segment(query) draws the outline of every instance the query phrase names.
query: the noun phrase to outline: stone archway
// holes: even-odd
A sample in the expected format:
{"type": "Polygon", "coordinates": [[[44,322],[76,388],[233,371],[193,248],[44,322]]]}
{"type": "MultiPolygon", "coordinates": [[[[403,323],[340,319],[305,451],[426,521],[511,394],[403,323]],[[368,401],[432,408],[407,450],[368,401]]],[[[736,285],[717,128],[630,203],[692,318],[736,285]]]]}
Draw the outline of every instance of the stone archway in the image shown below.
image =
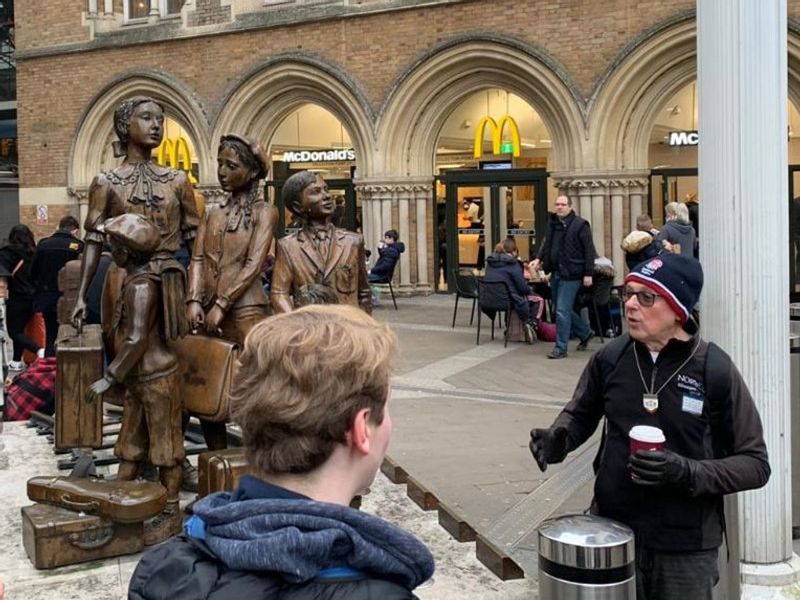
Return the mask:
{"type": "Polygon", "coordinates": [[[433,218],[430,208],[437,144],[440,132],[450,114],[471,94],[485,89],[500,88],[518,95],[537,111],[553,140],[551,159],[555,170],[569,170],[581,167],[584,118],[579,92],[562,67],[544,52],[529,45],[508,38],[472,35],[453,39],[432,49],[416,61],[398,79],[380,111],[377,128],[377,138],[380,143],[370,181],[364,182],[364,220],[368,243],[376,244],[381,231],[394,227],[410,241],[413,252],[401,262],[401,288],[429,291],[433,268],[427,258],[433,254],[433,218]]]}
{"type": "Polygon", "coordinates": [[[370,172],[374,145],[371,108],[365,96],[343,71],[323,61],[300,55],[285,55],[263,63],[238,79],[224,96],[214,123],[211,139],[215,140],[225,133],[234,132],[250,136],[260,141],[266,148],[283,119],[299,106],[309,103],[321,106],[338,118],[348,132],[355,147],[359,172],[370,172]]]}
{"type": "Polygon", "coordinates": [[[166,113],[188,131],[194,142],[201,175],[200,186],[206,184],[214,177],[215,169],[209,149],[208,124],[206,114],[187,86],[177,83],[175,79],[158,72],[138,71],[121,75],[108,84],[91,100],[79,121],[70,151],[68,180],[70,193],[78,199],[83,217],[88,187],[93,178],[101,169],[101,162],[104,151],[104,142],[113,138],[113,112],[123,99],[136,95],[151,96],[165,107],[166,113]]]}

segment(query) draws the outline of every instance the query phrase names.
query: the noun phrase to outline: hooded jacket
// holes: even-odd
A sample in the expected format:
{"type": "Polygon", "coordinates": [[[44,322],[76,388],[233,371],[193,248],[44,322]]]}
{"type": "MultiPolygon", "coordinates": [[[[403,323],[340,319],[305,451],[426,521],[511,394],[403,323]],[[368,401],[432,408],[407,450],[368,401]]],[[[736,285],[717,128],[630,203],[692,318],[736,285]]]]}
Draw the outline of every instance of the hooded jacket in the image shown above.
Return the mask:
{"type": "MultiPolygon", "coordinates": [[[[129,596],[132,600],[164,598],[175,600],[205,599],[288,600],[311,599],[388,600],[416,598],[411,591],[433,575],[433,558],[425,546],[410,534],[379,518],[348,507],[315,501],[274,486],[266,486],[279,491],[271,496],[239,500],[242,492],[214,494],[199,501],[193,506],[194,516],[186,523],[185,534],[155,548],[143,556],[130,581],[129,596]]],[[[242,486],[266,485],[251,477],[244,476],[242,486]]]]}
{"type": "Polygon", "coordinates": [[[524,278],[523,273],[522,266],[518,259],[507,254],[499,253],[493,253],[487,259],[487,267],[484,279],[487,282],[496,282],[501,281],[507,284],[515,302],[525,298],[530,290],[528,285],[524,278]]]}
{"type": "Polygon", "coordinates": [[[396,264],[399,259],[401,254],[405,251],[405,245],[402,241],[397,241],[393,244],[378,248],[379,257],[369,274],[372,280],[380,279],[387,280],[392,276],[396,264]]]}
{"type": "Polygon", "coordinates": [[[672,220],[666,222],[655,238],[659,245],[665,240],[672,244],[680,244],[680,254],[692,258],[694,255],[696,244],[696,234],[694,229],[690,223],[683,223],[676,220],[672,220]]]}

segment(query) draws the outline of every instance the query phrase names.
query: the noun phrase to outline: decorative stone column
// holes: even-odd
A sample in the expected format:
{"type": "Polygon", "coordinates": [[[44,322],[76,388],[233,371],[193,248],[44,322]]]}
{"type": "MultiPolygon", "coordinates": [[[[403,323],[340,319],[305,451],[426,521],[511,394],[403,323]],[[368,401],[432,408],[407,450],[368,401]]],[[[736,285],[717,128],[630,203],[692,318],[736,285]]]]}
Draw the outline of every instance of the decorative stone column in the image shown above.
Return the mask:
{"type": "MultiPolygon", "coordinates": [[[[704,0],[697,5],[698,37],[698,82],[701,141],[699,148],[699,189],[702,215],[713,215],[714,226],[704,228],[700,252],[707,280],[702,301],[704,334],[729,352],[749,386],[762,418],[772,474],[766,487],[739,495],[739,522],[742,583],[777,587],[797,582],[800,560],[792,551],[790,401],[790,385],[788,337],[789,260],[787,156],[787,1],[754,2],[750,0],[704,0]]],[[[742,597],[768,597],[745,584],[742,597]]],[[[736,523],[727,524],[735,532],[736,523]]]]}
{"type": "Polygon", "coordinates": [[[81,234],[84,234],[84,224],[88,214],[88,188],[77,188],[67,187],[67,193],[70,198],[74,200],[77,205],[78,211],[77,210],[81,234]]]}
{"type": "Polygon", "coordinates": [[[590,223],[596,251],[612,260],[616,270],[615,284],[621,284],[625,274],[624,254],[621,248],[621,242],[634,226],[636,217],[641,212],[642,200],[647,192],[648,180],[645,172],[618,172],[589,176],[578,174],[554,174],[555,182],[561,193],[570,197],[573,201],[573,207],[579,215],[590,223]]]}
{"type": "Polygon", "coordinates": [[[394,280],[398,282],[396,290],[406,294],[430,294],[428,250],[429,229],[428,218],[428,205],[433,192],[431,182],[401,181],[367,181],[357,184],[356,190],[361,199],[365,244],[373,252],[372,265],[378,259],[376,248],[386,230],[396,229],[406,246],[406,250],[400,257],[394,280]]]}

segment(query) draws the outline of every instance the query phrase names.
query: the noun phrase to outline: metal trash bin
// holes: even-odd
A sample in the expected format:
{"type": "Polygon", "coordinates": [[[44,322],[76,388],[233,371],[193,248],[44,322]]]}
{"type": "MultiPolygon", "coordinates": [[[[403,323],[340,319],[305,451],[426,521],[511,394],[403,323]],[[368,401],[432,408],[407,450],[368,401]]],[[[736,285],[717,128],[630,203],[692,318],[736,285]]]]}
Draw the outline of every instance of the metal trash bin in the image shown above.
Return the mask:
{"type": "Polygon", "coordinates": [[[546,521],[538,528],[539,574],[539,600],[634,600],[636,596],[634,534],[630,528],[612,520],[592,515],[579,514],[566,516],[546,521]]]}

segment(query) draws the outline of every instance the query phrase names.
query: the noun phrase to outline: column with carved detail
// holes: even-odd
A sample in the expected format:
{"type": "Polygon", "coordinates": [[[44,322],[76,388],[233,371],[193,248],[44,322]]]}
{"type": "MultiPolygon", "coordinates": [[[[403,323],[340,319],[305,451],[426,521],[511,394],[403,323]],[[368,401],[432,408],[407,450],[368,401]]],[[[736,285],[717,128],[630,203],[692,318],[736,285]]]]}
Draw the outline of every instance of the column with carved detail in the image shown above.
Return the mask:
{"type": "MultiPolygon", "coordinates": [[[[410,215],[409,211],[412,193],[410,186],[398,193],[398,223],[397,230],[399,234],[399,239],[404,242],[407,246],[410,246],[410,215]]],[[[406,248],[408,250],[400,255],[399,272],[400,270],[400,288],[405,291],[411,290],[410,248],[406,248]]]]}
{"type": "Polygon", "coordinates": [[[428,276],[430,267],[428,249],[428,208],[432,200],[433,190],[432,184],[428,183],[418,184],[414,186],[416,210],[416,242],[417,276],[416,286],[418,291],[424,293],[429,293],[432,291],[428,276]]]}
{"type": "Polygon", "coordinates": [[[590,222],[595,250],[598,255],[604,256],[607,254],[606,249],[605,218],[605,201],[608,196],[608,181],[604,180],[593,180],[590,185],[592,206],[591,214],[585,217],[590,222]]]}
{"type": "Polygon", "coordinates": [[[98,0],[88,0],[88,14],[89,18],[96,18],[98,13],[98,0]]]}
{"type": "Polygon", "coordinates": [[[113,0],[104,0],[104,13],[106,16],[110,16],[114,14],[113,4],[113,0]]]}
{"type": "Polygon", "coordinates": [[[83,233],[83,225],[88,214],[88,188],[77,188],[67,187],[67,194],[76,202],[78,209],[78,217],[81,233],[83,233]]]}

